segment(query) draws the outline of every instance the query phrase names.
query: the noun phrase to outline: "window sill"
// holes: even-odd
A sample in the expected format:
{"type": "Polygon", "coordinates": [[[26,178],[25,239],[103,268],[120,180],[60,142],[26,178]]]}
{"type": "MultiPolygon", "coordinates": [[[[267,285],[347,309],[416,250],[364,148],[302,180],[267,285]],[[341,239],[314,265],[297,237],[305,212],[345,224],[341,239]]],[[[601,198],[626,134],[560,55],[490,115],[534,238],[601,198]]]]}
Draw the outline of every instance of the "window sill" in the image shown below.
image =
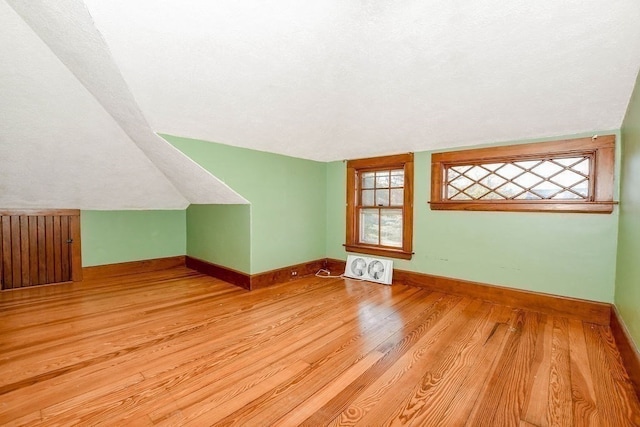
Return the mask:
{"type": "Polygon", "coordinates": [[[374,255],[409,260],[412,258],[413,252],[406,252],[400,249],[389,249],[385,248],[375,247],[360,245],[348,245],[343,245],[348,252],[360,253],[370,255],[374,255]]]}
{"type": "Polygon", "coordinates": [[[557,202],[541,201],[515,202],[510,200],[508,201],[494,201],[490,202],[472,201],[447,201],[429,202],[431,210],[457,210],[480,211],[512,211],[535,212],[557,212],[580,213],[612,213],[615,202],[557,202]]]}

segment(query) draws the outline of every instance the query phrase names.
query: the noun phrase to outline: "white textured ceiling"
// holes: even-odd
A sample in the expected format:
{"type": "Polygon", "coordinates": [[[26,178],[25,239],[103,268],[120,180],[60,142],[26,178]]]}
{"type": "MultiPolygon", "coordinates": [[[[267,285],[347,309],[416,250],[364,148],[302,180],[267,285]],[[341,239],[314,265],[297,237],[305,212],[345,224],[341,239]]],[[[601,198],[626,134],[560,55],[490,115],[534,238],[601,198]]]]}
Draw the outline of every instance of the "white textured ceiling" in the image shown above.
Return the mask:
{"type": "Polygon", "coordinates": [[[303,1],[173,0],[87,0],[88,7],[141,107],[155,131],[326,161],[384,153],[409,151],[619,128],[640,66],[640,2],[636,0],[536,0],[434,0],[356,1],[334,0],[303,1]]]}
{"type": "Polygon", "coordinates": [[[178,135],[323,161],[620,128],[640,65],[640,4],[637,0],[601,1],[515,0],[321,1],[195,0],[57,0],[0,0],[0,207],[66,207],[118,209],[179,208],[191,203],[244,203],[244,199],[161,140],[154,132],[178,135]]]}

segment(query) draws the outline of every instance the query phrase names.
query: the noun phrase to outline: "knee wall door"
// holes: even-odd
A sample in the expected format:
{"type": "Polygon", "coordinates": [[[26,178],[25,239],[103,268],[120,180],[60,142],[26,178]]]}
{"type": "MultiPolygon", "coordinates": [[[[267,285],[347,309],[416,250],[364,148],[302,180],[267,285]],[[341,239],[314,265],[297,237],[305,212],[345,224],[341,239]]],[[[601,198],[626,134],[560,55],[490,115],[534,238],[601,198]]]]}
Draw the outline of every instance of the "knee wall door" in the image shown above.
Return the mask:
{"type": "Polygon", "coordinates": [[[80,221],[80,212],[76,210],[37,211],[0,211],[0,279],[1,289],[12,289],[37,285],[81,280],[80,221]]]}

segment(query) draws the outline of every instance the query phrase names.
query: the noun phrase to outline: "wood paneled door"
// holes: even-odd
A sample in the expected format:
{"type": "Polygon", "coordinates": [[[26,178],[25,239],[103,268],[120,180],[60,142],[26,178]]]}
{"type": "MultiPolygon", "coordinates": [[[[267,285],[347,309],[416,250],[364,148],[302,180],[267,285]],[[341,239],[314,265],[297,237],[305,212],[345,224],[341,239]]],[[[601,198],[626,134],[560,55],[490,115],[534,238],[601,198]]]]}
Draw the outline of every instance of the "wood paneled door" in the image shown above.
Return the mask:
{"type": "Polygon", "coordinates": [[[0,285],[2,290],[13,289],[38,285],[81,280],[82,269],[81,265],[80,210],[34,210],[6,211],[0,210],[0,285]]]}

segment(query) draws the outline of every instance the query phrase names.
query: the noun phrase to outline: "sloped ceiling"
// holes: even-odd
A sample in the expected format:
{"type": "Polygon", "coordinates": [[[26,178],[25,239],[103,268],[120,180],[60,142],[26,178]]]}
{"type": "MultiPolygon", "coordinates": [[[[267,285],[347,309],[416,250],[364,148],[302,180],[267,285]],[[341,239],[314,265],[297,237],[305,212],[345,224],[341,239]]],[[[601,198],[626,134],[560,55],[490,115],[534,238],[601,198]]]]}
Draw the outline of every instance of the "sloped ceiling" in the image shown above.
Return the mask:
{"type": "Polygon", "coordinates": [[[0,206],[51,205],[91,208],[171,208],[193,203],[241,203],[245,200],[162,141],[154,131],[324,161],[620,128],[640,65],[640,4],[637,0],[603,1],[447,1],[353,1],[163,0],[96,0],[32,1],[0,0],[0,28],[3,64],[0,68],[0,206]]]}
{"type": "Polygon", "coordinates": [[[0,40],[3,52],[9,60],[0,70],[0,86],[11,94],[0,102],[3,119],[0,143],[2,190],[0,194],[0,206],[14,208],[149,209],[184,209],[191,203],[248,203],[245,199],[170,145],[151,130],[112,59],[84,4],[75,0],[56,2],[33,0],[29,2],[9,1],[16,14],[3,1],[0,16],[3,34],[0,40]]]}

